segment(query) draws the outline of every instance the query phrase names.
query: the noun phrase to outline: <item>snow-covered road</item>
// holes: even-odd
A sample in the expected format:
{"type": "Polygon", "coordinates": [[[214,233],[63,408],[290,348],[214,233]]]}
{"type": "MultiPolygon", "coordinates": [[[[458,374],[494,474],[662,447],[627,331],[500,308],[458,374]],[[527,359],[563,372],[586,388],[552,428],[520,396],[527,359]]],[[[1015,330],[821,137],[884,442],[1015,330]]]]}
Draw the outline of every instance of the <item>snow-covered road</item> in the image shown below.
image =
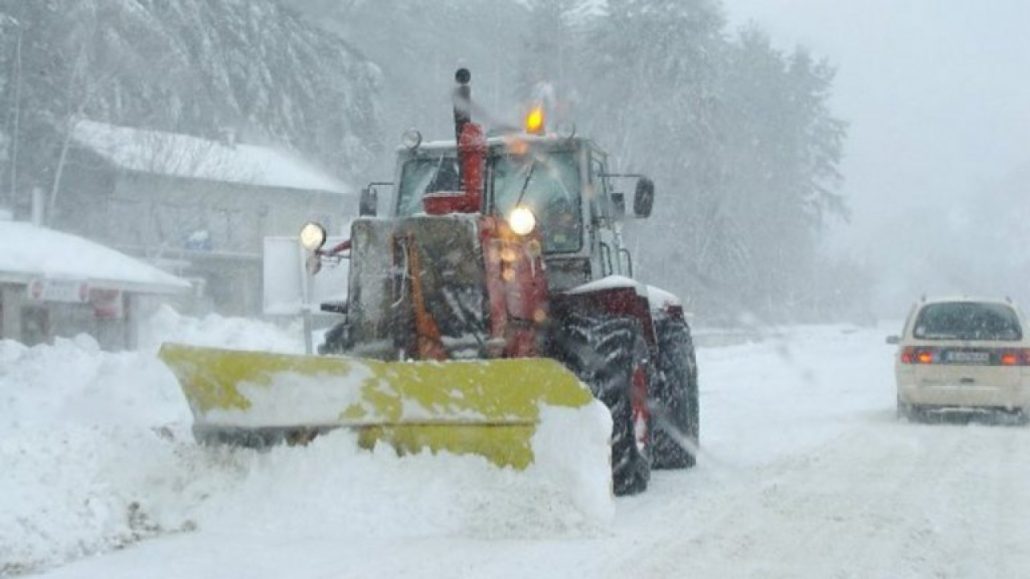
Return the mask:
{"type": "Polygon", "coordinates": [[[1030,429],[1010,426],[905,424],[895,421],[891,352],[882,339],[893,327],[862,329],[831,326],[788,328],[760,343],[701,350],[703,455],[695,471],[656,473],[647,494],[617,500],[615,518],[603,523],[580,520],[555,497],[543,494],[530,500],[507,494],[535,492],[512,473],[479,472],[480,465],[454,463],[480,484],[494,485],[475,498],[472,488],[426,489],[436,475],[429,458],[345,457],[349,471],[331,470],[322,478],[315,467],[331,459],[332,446],[290,450],[268,459],[233,460],[215,480],[194,460],[188,477],[157,484],[158,494],[195,494],[185,532],[163,532],[119,550],[105,552],[51,569],[46,577],[574,577],[1030,577],[1030,429]],[[229,488],[245,494],[237,502],[208,500],[229,488]],[[421,477],[417,485],[394,480],[390,476],[421,477]],[[350,482],[364,495],[355,497],[350,482]]]}

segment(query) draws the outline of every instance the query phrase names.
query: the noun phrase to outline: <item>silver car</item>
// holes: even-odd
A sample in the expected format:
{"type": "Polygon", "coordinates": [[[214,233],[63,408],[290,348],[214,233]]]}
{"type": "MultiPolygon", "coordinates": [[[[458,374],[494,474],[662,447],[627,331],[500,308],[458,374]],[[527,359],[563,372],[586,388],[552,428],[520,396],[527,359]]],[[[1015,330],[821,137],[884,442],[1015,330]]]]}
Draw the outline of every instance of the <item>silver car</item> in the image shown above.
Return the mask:
{"type": "Polygon", "coordinates": [[[904,326],[902,335],[888,337],[888,343],[898,345],[895,363],[897,387],[898,417],[913,419],[924,418],[928,412],[951,409],[974,411],[997,410],[1023,415],[1026,408],[1030,407],[1030,340],[1027,335],[1025,320],[1018,307],[1008,300],[961,298],[924,299],[912,307],[904,326]]]}

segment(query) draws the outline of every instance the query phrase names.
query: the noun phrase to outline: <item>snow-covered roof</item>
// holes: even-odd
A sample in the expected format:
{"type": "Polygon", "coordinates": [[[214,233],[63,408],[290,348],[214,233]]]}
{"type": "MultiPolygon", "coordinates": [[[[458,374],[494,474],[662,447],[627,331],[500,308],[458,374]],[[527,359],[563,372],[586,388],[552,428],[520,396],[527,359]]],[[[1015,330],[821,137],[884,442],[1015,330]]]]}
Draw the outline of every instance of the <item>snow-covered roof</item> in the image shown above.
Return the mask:
{"type": "Polygon", "coordinates": [[[188,178],[263,186],[350,194],[353,190],[350,186],[318,169],[293,154],[271,148],[246,144],[232,145],[188,135],[118,126],[89,120],[80,120],[75,126],[72,137],[75,143],[92,151],[124,170],[188,178]]]}
{"type": "Polygon", "coordinates": [[[66,233],[36,226],[29,223],[0,220],[0,282],[27,283],[34,279],[68,279],[88,282],[90,287],[128,290],[146,293],[181,293],[190,289],[189,282],[115,250],[89,240],[66,233]]]}

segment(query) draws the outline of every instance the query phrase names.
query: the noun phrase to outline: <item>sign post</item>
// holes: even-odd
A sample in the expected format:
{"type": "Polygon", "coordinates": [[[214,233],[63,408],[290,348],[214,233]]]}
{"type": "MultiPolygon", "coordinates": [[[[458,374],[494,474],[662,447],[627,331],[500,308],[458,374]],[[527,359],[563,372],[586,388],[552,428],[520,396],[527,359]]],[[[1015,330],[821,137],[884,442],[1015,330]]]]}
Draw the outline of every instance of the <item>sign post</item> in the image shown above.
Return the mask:
{"type": "MultiPolygon", "coordinates": [[[[308,252],[301,246],[297,237],[265,237],[264,242],[263,265],[263,311],[265,315],[284,316],[300,316],[303,322],[305,347],[308,353],[313,353],[314,348],[312,334],[315,316],[321,303],[346,300],[349,262],[345,261],[327,264],[314,276],[308,269],[307,263],[308,252]]],[[[326,242],[329,247],[338,243],[343,239],[331,238],[326,242]]]]}
{"type": "Polygon", "coordinates": [[[313,354],[313,342],[312,333],[313,329],[312,316],[312,302],[311,279],[312,275],[306,266],[306,256],[307,252],[298,242],[297,247],[299,255],[297,260],[300,270],[302,301],[301,305],[305,348],[305,352],[309,355],[313,354]]]}

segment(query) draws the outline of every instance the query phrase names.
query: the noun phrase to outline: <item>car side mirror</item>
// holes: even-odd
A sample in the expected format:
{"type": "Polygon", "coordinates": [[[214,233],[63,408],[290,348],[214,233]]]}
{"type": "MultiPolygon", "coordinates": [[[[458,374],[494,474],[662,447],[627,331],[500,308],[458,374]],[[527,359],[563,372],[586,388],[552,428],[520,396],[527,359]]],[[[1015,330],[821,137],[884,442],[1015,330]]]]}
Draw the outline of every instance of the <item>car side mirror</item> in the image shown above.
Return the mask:
{"type": "Polygon", "coordinates": [[[900,343],[900,337],[896,335],[891,335],[886,337],[886,343],[890,345],[896,345],[900,343]]]}
{"type": "Polygon", "coordinates": [[[639,218],[645,218],[649,217],[652,211],[654,196],[654,184],[652,180],[646,177],[642,177],[637,180],[634,198],[633,207],[635,216],[639,218]]]}
{"type": "Polygon", "coordinates": [[[625,194],[621,192],[611,192],[611,201],[612,217],[618,219],[624,217],[626,212],[625,194]]]}
{"type": "Polygon", "coordinates": [[[376,189],[371,186],[361,189],[359,200],[359,216],[375,217],[377,215],[378,199],[378,195],[376,189]]]}

